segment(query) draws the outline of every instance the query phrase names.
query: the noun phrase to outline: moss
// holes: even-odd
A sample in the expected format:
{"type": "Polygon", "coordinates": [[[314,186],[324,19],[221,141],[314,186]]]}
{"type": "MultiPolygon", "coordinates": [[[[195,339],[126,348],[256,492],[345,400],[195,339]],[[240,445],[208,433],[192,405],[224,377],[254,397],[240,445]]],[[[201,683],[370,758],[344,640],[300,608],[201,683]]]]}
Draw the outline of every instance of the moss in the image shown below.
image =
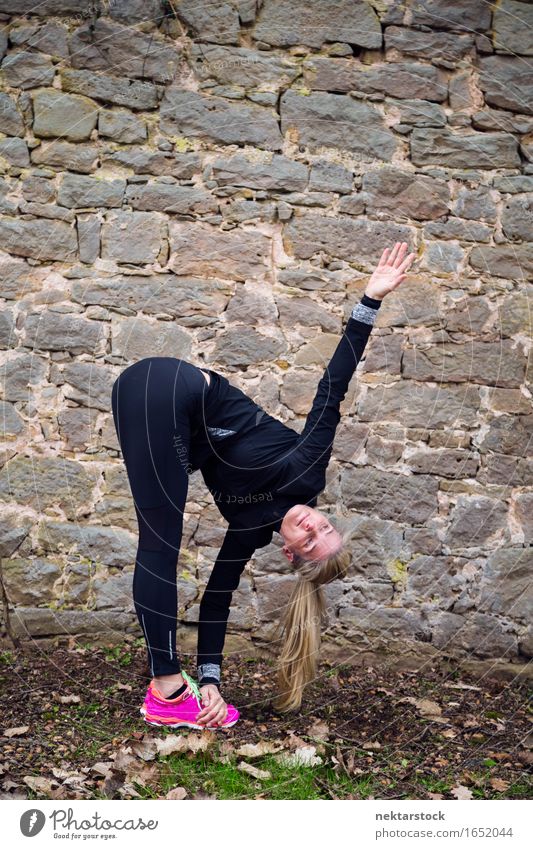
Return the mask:
{"type": "Polygon", "coordinates": [[[408,568],[407,564],[397,557],[395,560],[391,561],[387,564],[387,570],[392,582],[399,591],[403,590],[407,584],[408,568]]]}
{"type": "Polygon", "coordinates": [[[185,153],[189,151],[194,149],[194,143],[188,138],[184,136],[178,136],[170,139],[173,143],[175,147],[176,152],[181,153],[185,153]]]}

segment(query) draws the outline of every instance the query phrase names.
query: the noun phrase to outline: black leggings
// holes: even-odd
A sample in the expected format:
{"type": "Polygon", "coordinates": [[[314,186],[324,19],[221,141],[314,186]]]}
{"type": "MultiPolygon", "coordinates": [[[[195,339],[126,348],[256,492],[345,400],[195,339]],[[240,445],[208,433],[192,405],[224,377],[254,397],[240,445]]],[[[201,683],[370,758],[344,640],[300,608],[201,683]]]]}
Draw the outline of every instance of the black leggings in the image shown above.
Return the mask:
{"type": "Polygon", "coordinates": [[[180,660],[176,652],[177,602],[176,566],[180,547],[189,475],[192,470],[189,462],[191,435],[202,414],[202,399],[208,391],[207,381],[199,368],[184,360],[168,357],[148,357],[129,366],[119,375],[112,388],[112,409],[116,431],[127,472],[136,510],[139,534],[133,581],[133,595],[135,608],[147,645],[148,661],[153,677],[181,672],[180,660]]]}

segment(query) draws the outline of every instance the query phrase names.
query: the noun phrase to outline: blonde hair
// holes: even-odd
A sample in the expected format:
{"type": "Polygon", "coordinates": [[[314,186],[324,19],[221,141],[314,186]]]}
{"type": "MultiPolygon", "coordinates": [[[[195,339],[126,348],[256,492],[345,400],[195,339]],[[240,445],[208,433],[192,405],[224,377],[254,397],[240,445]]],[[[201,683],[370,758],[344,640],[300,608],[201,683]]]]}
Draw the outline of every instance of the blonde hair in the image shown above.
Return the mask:
{"type": "Polygon", "coordinates": [[[321,639],[321,630],[327,619],[326,602],[322,586],[346,575],[351,562],[351,554],[345,547],[350,536],[349,532],[345,532],[342,536],[342,545],[335,553],[324,559],[304,559],[295,554],[292,564],[299,574],[297,582],[289,598],[285,615],[274,631],[272,638],[281,641],[277,679],[277,696],[273,699],[272,704],[275,710],[282,712],[298,709],[301,705],[304,688],[316,675],[321,639]]]}

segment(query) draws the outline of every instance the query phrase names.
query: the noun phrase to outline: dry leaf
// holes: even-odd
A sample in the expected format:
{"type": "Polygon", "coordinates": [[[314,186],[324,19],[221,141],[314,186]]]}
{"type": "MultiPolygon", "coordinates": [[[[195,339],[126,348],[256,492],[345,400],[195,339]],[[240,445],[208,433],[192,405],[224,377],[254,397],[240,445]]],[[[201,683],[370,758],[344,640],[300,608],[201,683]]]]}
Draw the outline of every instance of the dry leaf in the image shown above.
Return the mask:
{"type": "Polygon", "coordinates": [[[66,704],[71,703],[78,703],[82,702],[80,696],[76,695],[65,695],[63,696],[59,696],[59,699],[60,703],[66,704]]]}
{"type": "Polygon", "coordinates": [[[422,716],[439,716],[442,714],[442,710],[439,704],[431,700],[427,699],[420,699],[413,702],[417,708],[420,712],[422,716]]]}
{"type": "Polygon", "coordinates": [[[215,732],[206,729],[199,734],[189,734],[187,738],[189,750],[194,753],[201,751],[206,751],[212,744],[216,738],[215,732]]]}
{"type": "Polygon", "coordinates": [[[280,743],[280,741],[275,742],[269,741],[262,741],[255,744],[244,744],[235,750],[236,756],[252,758],[260,757],[267,754],[276,753],[282,751],[283,747],[280,743]]]}
{"type": "Polygon", "coordinates": [[[135,755],[146,761],[153,760],[155,759],[157,752],[157,740],[152,736],[145,736],[143,740],[138,741],[131,743],[131,749],[135,755]]]}
{"type": "Polygon", "coordinates": [[[362,748],[366,750],[377,750],[381,749],[381,744],[377,741],[368,741],[362,744],[362,748]]]}
{"type": "Polygon", "coordinates": [[[308,746],[307,742],[297,735],[294,731],[291,730],[287,732],[287,739],[285,740],[285,744],[290,750],[294,750],[303,746],[308,746]]]}
{"type": "Polygon", "coordinates": [[[168,791],[165,797],[167,799],[178,800],[182,800],[186,798],[187,792],[185,788],[181,787],[175,787],[168,791]]]}
{"type": "Polygon", "coordinates": [[[528,732],[528,733],[524,739],[520,741],[520,745],[527,749],[533,749],[533,732],[528,732]]]}
{"type": "Polygon", "coordinates": [[[296,748],[294,752],[288,754],[284,752],[278,755],[277,754],[277,759],[284,764],[290,766],[312,766],[321,764],[323,761],[321,757],[316,755],[316,747],[307,745],[296,748]]]}
{"type": "Polygon", "coordinates": [[[257,779],[266,779],[271,778],[271,773],[268,771],[259,769],[248,763],[244,761],[240,761],[237,766],[237,769],[246,773],[257,779]]]}
{"type": "Polygon", "coordinates": [[[443,794],[437,793],[433,793],[428,791],[427,795],[429,799],[440,800],[444,799],[443,794]]]}
{"type": "Polygon", "coordinates": [[[456,799],[461,800],[465,800],[472,799],[473,797],[472,791],[464,785],[459,785],[456,787],[452,788],[450,792],[456,799]]]}
{"type": "Polygon", "coordinates": [[[24,776],[23,781],[35,792],[46,794],[50,794],[52,791],[53,785],[57,786],[58,782],[52,779],[38,776],[24,776]]]}
{"type": "Polygon", "coordinates": [[[4,736],[9,737],[20,736],[24,734],[29,730],[30,726],[26,725],[27,726],[14,727],[7,729],[3,732],[4,736]]]}
{"type": "Polygon", "coordinates": [[[136,759],[133,754],[131,747],[122,747],[116,754],[114,761],[114,770],[126,771],[130,765],[136,762],[136,759]]]}
{"type": "Polygon", "coordinates": [[[490,780],[491,787],[497,791],[501,791],[502,792],[506,791],[509,787],[509,783],[502,779],[498,778],[494,778],[490,780]]]}
{"type": "Polygon", "coordinates": [[[91,767],[91,771],[106,777],[111,774],[114,765],[112,761],[106,762],[97,762],[91,767]]]}
{"type": "Polygon", "coordinates": [[[330,731],[329,727],[325,722],[321,721],[317,721],[309,728],[308,735],[317,740],[326,741],[330,735],[330,731]]]}
{"type": "Polygon", "coordinates": [[[477,691],[481,691],[481,688],[476,686],[466,684],[462,682],[456,682],[454,683],[446,683],[442,686],[454,689],[468,690],[477,691]]]}
{"type": "Polygon", "coordinates": [[[127,775],[127,782],[123,785],[132,784],[135,782],[143,786],[147,786],[149,783],[154,782],[158,779],[159,769],[156,764],[147,765],[140,763],[127,775]]]}
{"type": "Polygon", "coordinates": [[[442,732],[442,736],[449,739],[453,739],[457,737],[457,733],[452,729],[447,729],[442,732]]]}
{"type": "Polygon", "coordinates": [[[71,771],[56,767],[52,767],[51,771],[55,777],[63,781],[64,784],[72,785],[81,784],[86,784],[87,780],[87,776],[77,771],[71,771]]]}
{"type": "Polygon", "coordinates": [[[160,756],[167,756],[174,753],[188,751],[188,745],[186,736],[174,735],[169,735],[161,739],[156,740],[157,751],[160,756]]]}

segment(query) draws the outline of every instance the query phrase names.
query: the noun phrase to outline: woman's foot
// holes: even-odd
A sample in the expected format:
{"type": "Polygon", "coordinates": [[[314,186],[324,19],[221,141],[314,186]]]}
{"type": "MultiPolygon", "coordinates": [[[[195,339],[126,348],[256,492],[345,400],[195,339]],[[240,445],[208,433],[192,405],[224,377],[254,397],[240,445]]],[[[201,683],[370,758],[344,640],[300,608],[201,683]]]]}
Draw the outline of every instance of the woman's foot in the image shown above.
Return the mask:
{"type": "Polygon", "coordinates": [[[167,698],[172,695],[175,691],[180,689],[185,683],[185,681],[181,673],[177,673],[169,675],[154,677],[152,682],[160,694],[165,698],[167,698]]]}
{"type": "Polygon", "coordinates": [[[202,709],[201,696],[198,686],[185,672],[187,688],[181,695],[173,699],[166,698],[155,685],[155,678],[151,681],[148,687],[144,702],[140,710],[145,722],[152,725],[169,727],[173,728],[188,727],[198,730],[208,729],[213,730],[231,727],[238,721],[240,713],[233,705],[227,704],[227,715],[223,724],[210,726],[196,722],[197,717],[202,709]]]}

